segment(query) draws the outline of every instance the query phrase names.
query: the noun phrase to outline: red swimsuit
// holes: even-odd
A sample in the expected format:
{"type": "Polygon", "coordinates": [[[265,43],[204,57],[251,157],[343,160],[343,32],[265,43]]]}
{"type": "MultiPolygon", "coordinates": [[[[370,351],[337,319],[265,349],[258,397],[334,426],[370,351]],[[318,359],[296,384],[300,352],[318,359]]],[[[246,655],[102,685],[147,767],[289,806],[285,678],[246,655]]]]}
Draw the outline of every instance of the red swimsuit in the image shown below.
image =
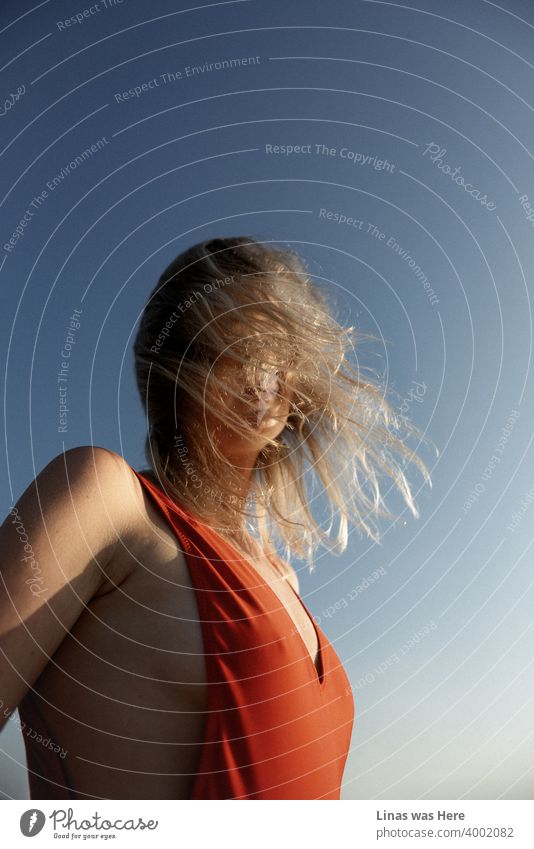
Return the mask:
{"type": "MultiPolygon", "coordinates": [[[[202,631],[208,686],[207,726],[191,799],[339,799],[343,772],[349,749],[354,717],[354,704],[350,683],[335,650],[298,596],[300,603],[315,626],[319,647],[316,667],[302,638],[275,592],[231,545],[176,504],[137,471],[137,477],[168,520],[184,552],[195,591],[202,631]]],[[[53,785],[46,785],[37,775],[29,775],[31,798],[71,798],[60,793],[61,758],[39,744],[25,738],[29,769],[51,778],[53,785]],[[51,787],[50,795],[42,795],[45,786],[51,787]]],[[[30,712],[34,701],[27,698],[19,707],[20,716],[35,729],[35,717],[30,712]]]]}

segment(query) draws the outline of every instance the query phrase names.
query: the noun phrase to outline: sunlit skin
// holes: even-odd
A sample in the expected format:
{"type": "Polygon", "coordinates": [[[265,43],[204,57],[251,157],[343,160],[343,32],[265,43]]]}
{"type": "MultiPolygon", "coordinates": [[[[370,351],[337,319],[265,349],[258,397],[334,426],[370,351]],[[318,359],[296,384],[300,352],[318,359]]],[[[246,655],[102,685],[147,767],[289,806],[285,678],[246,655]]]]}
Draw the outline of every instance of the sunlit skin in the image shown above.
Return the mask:
{"type": "MultiPolygon", "coordinates": [[[[62,764],[77,799],[189,799],[207,725],[208,686],[202,629],[190,569],[195,560],[187,561],[176,534],[167,519],[148,496],[128,463],[114,452],[93,446],[82,446],[57,456],[40,474],[36,486],[29,487],[17,503],[37,563],[47,579],[42,598],[32,594],[25,583],[27,573],[20,566],[20,541],[9,515],[0,531],[1,571],[6,592],[0,596],[0,648],[10,663],[0,664],[1,698],[13,711],[30,686],[40,696],[39,707],[51,737],[69,753],[62,764]]],[[[245,495],[260,451],[286,427],[293,399],[280,397],[273,380],[255,388],[242,385],[243,401],[235,399],[235,410],[256,424],[253,438],[240,440],[214,417],[208,398],[198,416],[203,438],[210,438],[241,475],[245,495]],[[247,397],[256,398],[252,411],[244,401],[247,397]]],[[[298,577],[288,563],[282,581],[267,556],[258,547],[251,562],[260,582],[268,583],[300,633],[312,658],[318,655],[316,630],[298,599],[298,577]]],[[[236,366],[221,359],[217,365],[220,375],[230,380],[236,366]]],[[[147,468],[141,473],[158,488],[160,480],[147,468]]],[[[7,721],[6,714],[0,715],[0,730],[7,721]]]]}
{"type": "MultiPolygon", "coordinates": [[[[242,479],[241,495],[245,496],[249,488],[251,476],[260,452],[268,443],[268,439],[276,439],[286,427],[294,394],[290,392],[285,395],[281,392],[278,377],[280,373],[274,369],[270,372],[265,373],[256,387],[244,386],[241,394],[243,398],[243,402],[229,395],[226,407],[239,415],[255,427],[255,436],[246,438],[234,433],[228,426],[216,418],[207,402],[204,409],[204,421],[208,439],[212,440],[218,451],[240,472],[242,479]],[[254,409],[249,408],[252,400],[254,409]]],[[[221,358],[216,368],[216,375],[219,380],[233,382],[233,375],[240,370],[240,364],[229,358],[221,358]]]]}
{"type": "MultiPolygon", "coordinates": [[[[41,569],[47,576],[47,592],[42,601],[29,594],[20,565],[20,542],[9,517],[1,530],[2,574],[8,590],[0,614],[5,623],[1,645],[13,663],[0,668],[3,701],[15,708],[29,684],[42,697],[39,706],[51,736],[68,752],[63,767],[78,799],[189,799],[207,726],[208,686],[202,629],[189,567],[175,532],[141,486],[129,464],[111,451],[87,446],[58,457],[40,474],[38,489],[28,491],[17,505],[41,569]],[[50,540],[61,540],[61,570],[57,568],[58,551],[53,552],[50,540]],[[95,561],[88,561],[88,551],[96,553],[95,561]],[[42,528],[42,510],[46,515],[46,529],[42,528]]],[[[251,439],[238,438],[214,416],[208,397],[198,415],[202,438],[211,439],[240,475],[245,496],[259,452],[287,426],[293,397],[281,397],[274,367],[255,388],[239,377],[240,397],[227,403],[256,427],[251,439]]],[[[232,537],[250,551],[259,582],[269,585],[292,620],[315,663],[319,647],[315,629],[298,599],[298,578],[291,566],[281,561],[285,574],[274,573],[271,559],[237,529],[232,537]]],[[[237,364],[221,358],[216,365],[218,378],[235,383],[237,364]]],[[[161,483],[148,468],[142,474],[158,487],[161,483]]]]}

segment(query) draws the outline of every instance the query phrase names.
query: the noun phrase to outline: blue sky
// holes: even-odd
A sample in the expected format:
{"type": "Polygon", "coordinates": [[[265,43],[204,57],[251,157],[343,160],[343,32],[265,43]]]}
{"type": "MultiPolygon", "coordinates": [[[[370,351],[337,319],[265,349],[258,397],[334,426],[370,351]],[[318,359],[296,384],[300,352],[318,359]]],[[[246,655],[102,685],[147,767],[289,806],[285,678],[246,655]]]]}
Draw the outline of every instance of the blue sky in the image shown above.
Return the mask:
{"type": "MultiPolygon", "coordinates": [[[[534,11],[528,2],[355,2],[273,4],[254,0],[188,6],[168,0],[82,3],[2,3],[0,21],[4,66],[1,73],[2,225],[0,260],[5,441],[1,458],[4,514],[43,466],[65,447],[91,443],[110,447],[142,470],[144,423],[133,375],[132,339],[144,302],[161,271],[179,251],[207,236],[244,235],[291,245],[303,255],[316,279],[335,293],[342,317],[380,340],[360,350],[361,361],[378,370],[414,421],[437,445],[441,455],[420,451],[432,470],[432,491],[411,471],[421,519],[405,514],[397,524],[383,523],[381,546],[351,532],[348,549],[340,558],[321,551],[313,576],[300,571],[301,594],[341,656],[354,688],[356,720],[343,798],[532,798],[534,789],[531,719],[532,677],[532,386],[533,160],[534,11]],[[68,363],[66,431],[59,432],[58,375],[70,317],[78,309],[80,321],[68,363]]],[[[22,743],[13,719],[0,738],[0,792],[7,797],[27,798],[22,743]]]]}

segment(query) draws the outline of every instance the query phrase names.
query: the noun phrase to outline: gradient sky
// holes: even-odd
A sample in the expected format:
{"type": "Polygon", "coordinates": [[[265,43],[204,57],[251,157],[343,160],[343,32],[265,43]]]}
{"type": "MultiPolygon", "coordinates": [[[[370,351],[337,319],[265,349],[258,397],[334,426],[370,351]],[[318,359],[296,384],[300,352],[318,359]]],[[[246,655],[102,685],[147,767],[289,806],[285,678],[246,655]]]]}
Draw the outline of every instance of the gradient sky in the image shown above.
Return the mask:
{"type": "MultiPolygon", "coordinates": [[[[341,557],[320,551],[313,575],[299,568],[302,597],[334,645],[354,686],[356,719],[343,790],[343,799],[534,798],[532,581],[534,507],[531,304],[534,251],[533,170],[534,6],[519,0],[421,0],[409,4],[336,0],[326,3],[237,1],[188,5],[167,0],[91,4],[62,2],[3,2],[0,23],[4,66],[1,73],[2,224],[0,262],[5,440],[2,453],[2,502],[4,515],[43,466],[65,447],[92,443],[112,448],[142,470],[145,426],[133,374],[132,340],[141,309],[160,272],[176,254],[200,239],[222,235],[249,235],[295,247],[321,284],[335,293],[341,317],[380,339],[358,352],[362,362],[378,370],[416,424],[433,440],[441,453],[420,449],[433,475],[432,491],[411,471],[420,519],[405,511],[396,524],[383,522],[381,546],[351,532],[348,549],[341,557]],[[57,376],[69,317],[81,309],[81,324],[68,369],[68,432],[59,434],[57,376]],[[193,73],[185,69],[242,57],[258,57],[239,67],[193,73]],[[286,155],[267,152],[267,145],[309,145],[309,152],[286,155]],[[76,168],[73,159],[101,139],[100,147],[76,168]],[[8,244],[26,213],[22,236],[8,244]],[[373,572],[377,579],[353,592],[373,572]],[[80,23],[61,23],[79,13],[80,23]],[[342,215],[362,224],[339,223],[342,215]],[[121,96],[138,86],[139,96],[121,96]]],[[[23,747],[15,716],[0,737],[0,795],[27,799],[23,747]]],[[[389,505],[404,509],[392,494],[389,505]]]]}

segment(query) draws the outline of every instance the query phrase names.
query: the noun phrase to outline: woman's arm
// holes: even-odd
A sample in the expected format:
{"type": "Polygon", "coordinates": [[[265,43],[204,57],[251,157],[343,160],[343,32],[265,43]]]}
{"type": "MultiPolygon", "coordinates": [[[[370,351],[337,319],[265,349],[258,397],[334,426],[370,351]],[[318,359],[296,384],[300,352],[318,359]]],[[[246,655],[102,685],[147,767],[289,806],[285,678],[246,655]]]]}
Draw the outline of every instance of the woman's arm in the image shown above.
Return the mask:
{"type": "Polygon", "coordinates": [[[132,500],[131,471],[123,458],[111,451],[93,446],[81,446],[59,455],[52,460],[25,491],[0,528],[0,728],[4,725],[27,691],[35,682],[92,597],[96,594],[113,568],[113,556],[119,540],[127,530],[128,505],[132,500]]]}

